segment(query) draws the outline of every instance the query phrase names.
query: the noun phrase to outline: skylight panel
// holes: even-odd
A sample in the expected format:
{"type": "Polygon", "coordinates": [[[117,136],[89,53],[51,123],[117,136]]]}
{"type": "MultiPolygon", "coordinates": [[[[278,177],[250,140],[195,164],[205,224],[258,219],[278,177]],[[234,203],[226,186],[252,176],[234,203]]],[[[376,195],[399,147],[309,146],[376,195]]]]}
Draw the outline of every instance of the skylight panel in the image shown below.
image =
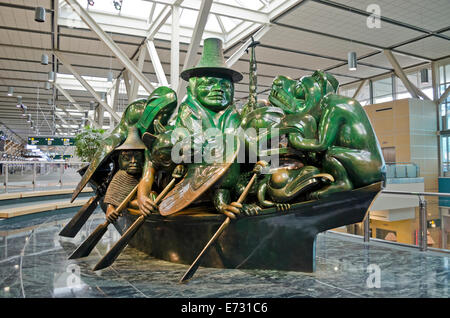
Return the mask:
{"type": "Polygon", "coordinates": [[[206,24],[205,29],[212,32],[222,33],[222,30],[216,16],[211,14],[208,17],[207,23],[206,24]]]}
{"type": "MultiPolygon", "coordinates": [[[[117,10],[112,0],[98,0],[94,1],[94,5],[88,5],[86,0],[77,0],[78,3],[84,8],[91,12],[105,13],[113,15],[120,16],[132,17],[142,19],[148,19],[151,9],[152,3],[147,1],[137,0],[129,1],[131,0],[123,0],[121,7],[121,10],[117,10]]],[[[161,11],[164,6],[158,3],[155,9],[155,17],[161,11]]]]}
{"type": "Polygon", "coordinates": [[[234,28],[242,21],[238,19],[235,19],[231,18],[223,16],[222,15],[221,20],[227,32],[231,31],[234,28]]]}
{"type": "Polygon", "coordinates": [[[254,10],[259,10],[263,8],[264,8],[264,4],[259,0],[216,0],[215,2],[221,3],[232,6],[249,9],[254,10]]]}
{"type": "Polygon", "coordinates": [[[182,26],[190,28],[194,28],[195,26],[198,14],[198,11],[188,9],[184,8],[181,13],[180,20],[180,26],[182,26]]]}
{"type": "MultiPolygon", "coordinates": [[[[147,1],[134,1],[124,0],[122,4],[122,9],[121,7],[120,15],[145,19],[147,19],[150,13],[152,7],[152,3],[147,1]]],[[[111,1],[107,1],[111,3],[113,2],[111,1]]],[[[119,11],[116,10],[117,14],[119,11]]]]}
{"type": "MultiPolygon", "coordinates": [[[[155,6],[154,12],[153,14],[152,21],[155,21],[159,16],[163,10],[166,6],[162,4],[157,3],[155,6]]],[[[148,12],[149,14],[151,13],[149,12],[148,12]]]]}

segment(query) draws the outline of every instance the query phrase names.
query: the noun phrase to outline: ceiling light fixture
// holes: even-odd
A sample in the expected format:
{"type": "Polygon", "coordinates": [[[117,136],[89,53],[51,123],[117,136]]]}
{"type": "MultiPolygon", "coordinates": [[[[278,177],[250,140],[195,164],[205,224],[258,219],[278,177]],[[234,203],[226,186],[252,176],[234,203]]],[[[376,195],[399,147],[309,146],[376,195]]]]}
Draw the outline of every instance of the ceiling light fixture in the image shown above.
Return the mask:
{"type": "Polygon", "coordinates": [[[9,87],[8,90],[7,96],[13,96],[14,87],[9,87]]]}
{"type": "Polygon", "coordinates": [[[420,71],[420,75],[421,83],[429,83],[428,71],[429,70],[425,68],[420,71]]]}
{"type": "Polygon", "coordinates": [[[38,22],[45,22],[45,18],[46,12],[45,8],[41,7],[36,7],[35,12],[35,21],[38,22]]]}
{"type": "Polygon", "coordinates": [[[55,80],[55,73],[53,71],[49,71],[51,72],[48,72],[48,82],[54,82],[55,80]]]}
{"type": "Polygon", "coordinates": [[[50,90],[51,88],[51,84],[49,82],[45,82],[45,88],[46,90],[50,90]]]}
{"type": "Polygon", "coordinates": [[[112,82],[113,80],[113,75],[112,71],[109,71],[107,76],[107,80],[108,82],[112,82]]]}
{"type": "Polygon", "coordinates": [[[357,68],[357,59],[356,52],[349,52],[348,55],[348,69],[351,71],[355,71],[357,68]]]}
{"type": "Polygon", "coordinates": [[[17,107],[21,107],[22,103],[22,96],[17,96],[17,107]]]}
{"type": "Polygon", "coordinates": [[[42,54],[41,57],[41,64],[44,65],[48,65],[49,61],[48,63],[48,55],[44,54],[42,54]]]}
{"type": "Polygon", "coordinates": [[[116,10],[121,11],[122,5],[122,0],[113,0],[113,4],[116,10]]]}

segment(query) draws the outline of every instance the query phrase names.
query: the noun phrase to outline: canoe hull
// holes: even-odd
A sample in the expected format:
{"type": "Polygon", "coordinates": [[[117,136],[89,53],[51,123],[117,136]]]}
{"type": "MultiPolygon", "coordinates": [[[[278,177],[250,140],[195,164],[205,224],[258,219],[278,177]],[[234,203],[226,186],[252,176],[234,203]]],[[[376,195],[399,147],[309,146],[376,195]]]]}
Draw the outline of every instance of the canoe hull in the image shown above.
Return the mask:
{"type": "MultiPolygon", "coordinates": [[[[294,204],[288,212],[278,212],[273,209],[266,209],[257,216],[240,218],[229,225],[215,243],[207,252],[202,263],[204,267],[286,270],[308,272],[315,272],[315,243],[317,234],[326,230],[362,221],[375,198],[381,190],[381,182],[355,190],[333,194],[325,199],[294,204]]],[[[148,217],[143,225],[130,242],[131,246],[156,258],[182,264],[191,264],[225,219],[224,215],[214,214],[206,207],[196,207],[177,215],[166,217],[156,215],[148,217]]],[[[138,217],[126,212],[115,225],[119,232],[123,233],[138,217]]]]}

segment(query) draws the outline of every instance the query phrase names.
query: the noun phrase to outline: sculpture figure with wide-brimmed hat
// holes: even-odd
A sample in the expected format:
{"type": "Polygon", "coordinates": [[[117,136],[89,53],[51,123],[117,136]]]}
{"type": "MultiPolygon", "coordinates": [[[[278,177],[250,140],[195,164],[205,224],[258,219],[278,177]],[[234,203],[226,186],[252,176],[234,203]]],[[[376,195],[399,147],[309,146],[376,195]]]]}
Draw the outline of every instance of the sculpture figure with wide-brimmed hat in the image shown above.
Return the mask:
{"type": "MultiPolygon", "coordinates": [[[[139,183],[142,177],[143,171],[143,166],[145,163],[145,155],[144,153],[147,148],[141,140],[139,136],[137,127],[131,125],[128,129],[127,138],[123,144],[115,149],[113,154],[117,155],[118,170],[114,175],[107,189],[103,202],[107,205],[106,214],[106,218],[112,223],[116,221],[119,216],[121,211],[117,211],[116,209],[139,183]]],[[[135,200],[130,203],[130,205],[138,207],[136,200],[135,200]]]]}
{"type": "Polygon", "coordinates": [[[181,210],[200,197],[210,195],[210,199],[218,211],[234,217],[234,213],[240,213],[243,208],[244,213],[253,213],[253,207],[247,207],[239,203],[233,202],[233,188],[240,173],[240,166],[235,160],[239,147],[239,140],[231,136],[233,152],[220,163],[208,163],[204,162],[205,145],[211,145],[222,137],[225,144],[227,137],[237,133],[241,123],[241,118],[234,102],[234,83],[238,82],[243,78],[242,74],[226,66],[223,53],[222,42],[219,38],[208,38],[204,40],[202,57],[196,66],[182,71],[181,77],[188,82],[186,97],[179,106],[179,110],[175,121],[176,137],[178,141],[185,139],[191,142],[192,148],[191,157],[183,157],[189,162],[200,151],[202,160],[187,164],[188,169],[185,177],[167,196],[161,203],[159,207],[160,213],[164,215],[172,214],[181,210]],[[213,136],[208,135],[208,131],[214,131],[213,136]]]}

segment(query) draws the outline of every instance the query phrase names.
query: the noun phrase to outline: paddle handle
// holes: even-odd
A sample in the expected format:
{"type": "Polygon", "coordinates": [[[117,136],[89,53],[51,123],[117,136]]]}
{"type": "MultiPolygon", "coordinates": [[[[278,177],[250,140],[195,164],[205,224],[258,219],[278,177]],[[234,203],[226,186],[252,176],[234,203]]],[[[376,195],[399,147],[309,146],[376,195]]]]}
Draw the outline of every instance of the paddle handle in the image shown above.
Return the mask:
{"type": "Polygon", "coordinates": [[[247,195],[250,190],[250,189],[253,185],[258,175],[257,173],[254,173],[252,177],[249,182],[240,196],[237,201],[238,203],[242,203],[245,199],[247,195]]]}
{"type": "Polygon", "coordinates": [[[125,208],[129,203],[136,193],[140,184],[141,181],[140,181],[127,196],[116,209],[117,212],[119,212],[125,208]]]}
{"type": "MultiPolygon", "coordinates": [[[[213,236],[206,245],[180,280],[180,283],[186,282],[188,280],[193,276],[200,265],[201,264],[201,260],[206,253],[207,249],[213,244],[226,228],[227,228],[231,221],[230,217],[227,217],[213,236]]],[[[257,173],[254,173],[252,177],[237,201],[238,203],[242,203],[245,199],[256,179],[258,175],[257,173]]]]}
{"type": "MultiPolygon", "coordinates": [[[[94,271],[105,268],[111,265],[128,243],[128,242],[145,222],[145,216],[141,214],[114,245],[93,268],[94,271]]],[[[171,189],[176,181],[177,178],[173,178],[170,182],[157,197],[154,201],[157,205],[171,189]]]]}
{"type": "Polygon", "coordinates": [[[157,206],[160,202],[170,190],[171,190],[177,179],[178,178],[172,178],[170,182],[169,183],[157,197],[154,202],[157,206]]]}
{"type": "Polygon", "coordinates": [[[213,236],[205,246],[201,252],[199,254],[192,264],[180,280],[180,283],[183,283],[190,279],[193,276],[200,265],[201,264],[201,260],[206,253],[207,249],[212,245],[225,229],[230,223],[231,219],[228,216],[213,236]]]}

